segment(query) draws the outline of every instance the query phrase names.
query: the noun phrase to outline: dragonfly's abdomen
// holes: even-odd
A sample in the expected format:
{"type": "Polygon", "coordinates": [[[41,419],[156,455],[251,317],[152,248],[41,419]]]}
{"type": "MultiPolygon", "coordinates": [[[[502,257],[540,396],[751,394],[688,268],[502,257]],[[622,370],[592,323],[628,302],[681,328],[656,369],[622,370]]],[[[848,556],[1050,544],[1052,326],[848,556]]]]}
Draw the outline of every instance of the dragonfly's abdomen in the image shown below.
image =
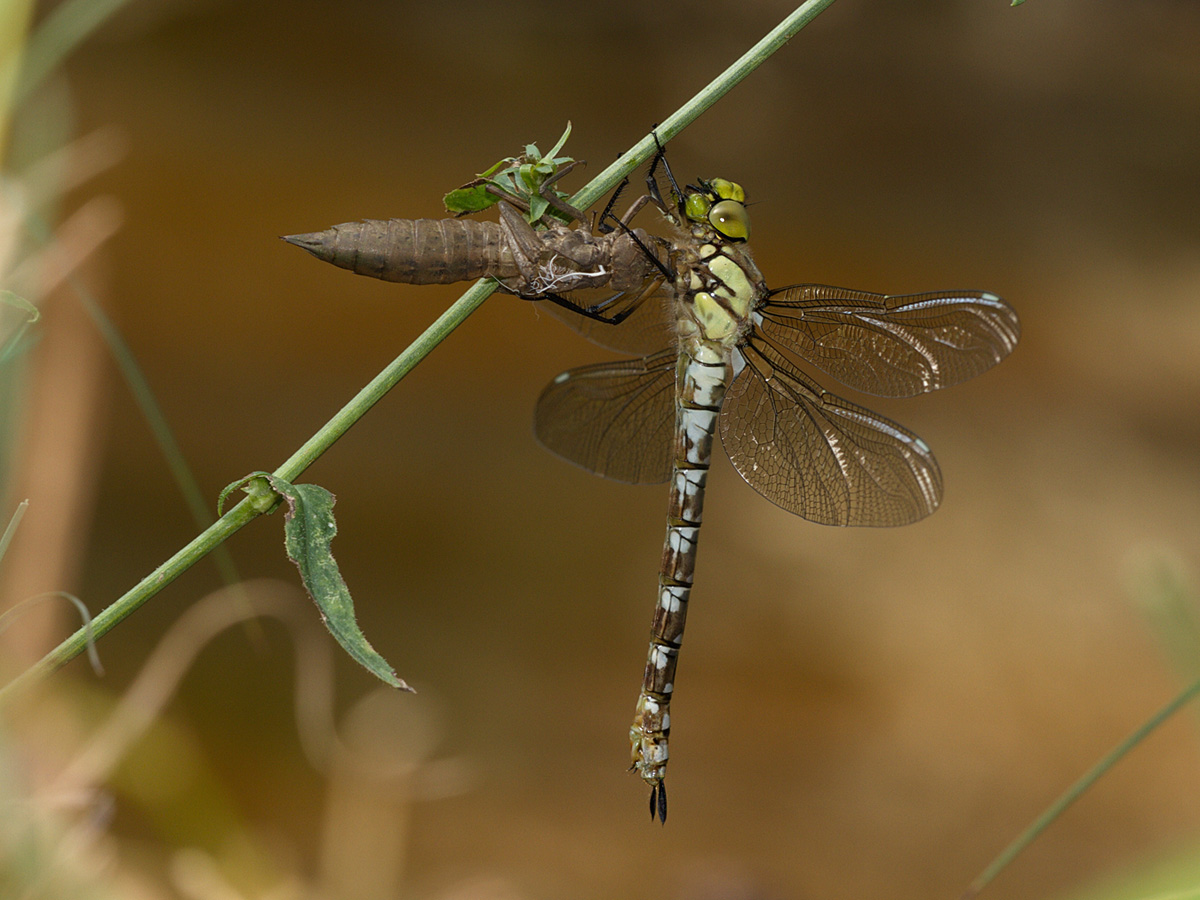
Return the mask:
{"type": "Polygon", "coordinates": [[[674,459],[666,536],[660,568],[658,596],[643,683],[631,731],[632,766],[665,803],[665,794],[661,788],[668,757],[669,708],[692,583],[706,480],[711,460],[714,429],[727,382],[728,365],[724,356],[707,346],[685,347],[679,360],[674,459]]]}
{"type": "Polygon", "coordinates": [[[519,274],[517,265],[497,223],[464,219],[392,219],[388,220],[368,220],[338,225],[319,233],[289,236],[286,240],[301,247],[320,259],[356,273],[388,281],[416,284],[452,283],[487,276],[506,278],[519,274]]]}

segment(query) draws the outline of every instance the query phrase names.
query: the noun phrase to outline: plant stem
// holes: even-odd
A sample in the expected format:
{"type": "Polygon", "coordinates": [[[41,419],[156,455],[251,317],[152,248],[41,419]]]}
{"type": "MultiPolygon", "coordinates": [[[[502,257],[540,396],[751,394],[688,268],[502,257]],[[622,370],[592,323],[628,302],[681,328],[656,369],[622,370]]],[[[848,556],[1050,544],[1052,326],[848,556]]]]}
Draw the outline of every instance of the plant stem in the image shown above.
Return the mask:
{"type": "MultiPolygon", "coordinates": [[[[497,287],[490,279],[475,283],[437,320],[272,474],[291,483],[478,307],[497,287]]],[[[179,575],[257,515],[244,499],[118,600],[97,615],[92,624],[92,634],[98,639],[179,575]]],[[[733,64],[654,130],[661,142],[668,142],[792,37],[834,0],[808,0],[733,64]]],[[[657,148],[653,134],[649,134],[589,182],[570,202],[580,208],[587,208],[653,155],[657,148]]],[[[79,630],[0,691],[0,703],[77,656],[87,645],[86,629],[79,630]]]]}
{"type": "Polygon", "coordinates": [[[287,481],[293,481],[316,459],[321,455],[396,384],[424,358],[495,291],[497,284],[493,279],[482,279],[473,285],[390,364],[383,370],[286,461],[273,474],[287,481]]]}
{"type": "Polygon", "coordinates": [[[834,0],[809,0],[795,10],[715,79],[657,126],[652,134],[648,134],[593,179],[570,199],[570,203],[578,209],[587,209],[612,189],[633,170],[651,158],[657,150],[654,134],[664,146],[781,47],[829,5],[834,0]]]}
{"type": "Polygon", "coordinates": [[[1108,753],[1063,793],[1021,834],[1005,848],[971,884],[959,900],[971,900],[1022,852],[1059,816],[1122,758],[1157,728],[1200,693],[1200,681],[1196,681],[1180,693],[1108,753]]]}
{"type": "MultiPolygon", "coordinates": [[[[257,515],[248,500],[243,500],[148,575],[132,589],[97,615],[91,622],[91,637],[97,639],[108,631],[257,515]]],[[[87,628],[81,628],[44,657],[0,690],[0,704],[39,681],[86,649],[89,637],[87,628]]]]}

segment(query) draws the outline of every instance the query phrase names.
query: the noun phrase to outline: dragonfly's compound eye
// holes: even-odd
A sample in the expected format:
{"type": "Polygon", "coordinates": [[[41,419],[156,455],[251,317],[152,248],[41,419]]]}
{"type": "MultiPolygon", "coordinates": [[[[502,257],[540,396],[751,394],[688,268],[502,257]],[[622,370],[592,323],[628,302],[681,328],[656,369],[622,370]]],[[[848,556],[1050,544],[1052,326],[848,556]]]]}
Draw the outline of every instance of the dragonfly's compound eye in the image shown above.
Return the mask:
{"type": "Polygon", "coordinates": [[[730,199],[721,201],[715,204],[708,213],[708,221],[713,228],[723,236],[732,240],[743,241],[748,240],[750,229],[748,212],[742,202],[730,199]]]}
{"type": "Polygon", "coordinates": [[[745,194],[744,190],[740,184],[720,178],[716,178],[706,183],[708,188],[714,193],[717,198],[728,200],[734,200],[744,204],[745,200],[745,194]]]}
{"type": "Polygon", "coordinates": [[[702,193],[694,192],[687,194],[685,204],[685,213],[689,219],[696,221],[704,221],[708,213],[711,206],[711,200],[702,193]]]}

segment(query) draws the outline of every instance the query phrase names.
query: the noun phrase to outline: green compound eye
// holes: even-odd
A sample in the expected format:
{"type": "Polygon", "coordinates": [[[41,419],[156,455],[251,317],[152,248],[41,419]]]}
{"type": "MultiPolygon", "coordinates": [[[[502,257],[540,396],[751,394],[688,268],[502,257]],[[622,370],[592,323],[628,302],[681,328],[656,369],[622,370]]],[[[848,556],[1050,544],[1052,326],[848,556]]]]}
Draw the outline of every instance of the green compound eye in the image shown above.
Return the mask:
{"type": "Polygon", "coordinates": [[[709,198],[702,194],[698,193],[691,193],[687,195],[685,203],[685,212],[689,219],[703,221],[706,217],[711,205],[709,198]]]}
{"type": "Polygon", "coordinates": [[[716,178],[708,182],[708,187],[720,198],[724,200],[733,200],[741,203],[745,203],[745,192],[741,185],[721,178],[716,178]]]}
{"type": "Polygon", "coordinates": [[[748,240],[750,229],[749,217],[746,209],[742,202],[734,199],[726,199],[715,204],[708,213],[709,224],[721,235],[732,240],[743,241],[748,240]]]}

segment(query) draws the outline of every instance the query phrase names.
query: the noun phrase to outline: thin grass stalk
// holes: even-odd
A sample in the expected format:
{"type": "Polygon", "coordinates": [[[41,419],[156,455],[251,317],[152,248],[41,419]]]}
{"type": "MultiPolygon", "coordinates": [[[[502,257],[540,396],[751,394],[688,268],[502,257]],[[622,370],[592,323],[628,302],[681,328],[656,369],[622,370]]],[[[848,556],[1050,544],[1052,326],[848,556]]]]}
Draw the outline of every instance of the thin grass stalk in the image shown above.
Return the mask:
{"type": "Polygon", "coordinates": [[[1004,849],[971,884],[961,896],[960,900],[972,900],[1065,811],[1126,755],[1143,741],[1155,730],[1200,694],[1200,679],[1187,687],[1109,752],[1064,792],[1038,816],[1036,820],[1004,849]]]}

